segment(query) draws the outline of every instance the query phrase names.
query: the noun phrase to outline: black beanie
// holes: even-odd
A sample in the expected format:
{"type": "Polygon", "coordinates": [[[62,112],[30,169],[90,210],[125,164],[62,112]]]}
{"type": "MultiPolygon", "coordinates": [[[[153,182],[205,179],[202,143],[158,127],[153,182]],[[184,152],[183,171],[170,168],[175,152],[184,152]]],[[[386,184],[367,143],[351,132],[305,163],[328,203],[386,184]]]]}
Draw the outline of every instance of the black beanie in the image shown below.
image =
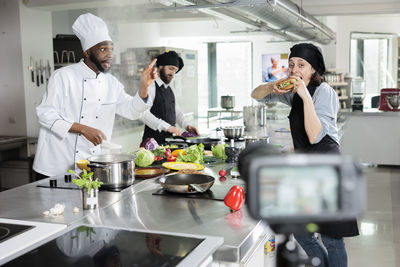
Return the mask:
{"type": "Polygon", "coordinates": [[[310,43],[301,43],[293,46],[290,50],[290,54],[289,59],[292,57],[298,57],[303,59],[307,61],[316,71],[318,73],[322,76],[325,72],[325,65],[323,57],[320,48],[310,43]]]}
{"type": "Polygon", "coordinates": [[[157,66],[164,66],[169,65],[176,66],[178,69],[177,73],[183,68],[184,64],[182,58],[178,56],[178,54],[174,51],[169,51],[167,52],[166,52],[157,56],[157,66]]]}

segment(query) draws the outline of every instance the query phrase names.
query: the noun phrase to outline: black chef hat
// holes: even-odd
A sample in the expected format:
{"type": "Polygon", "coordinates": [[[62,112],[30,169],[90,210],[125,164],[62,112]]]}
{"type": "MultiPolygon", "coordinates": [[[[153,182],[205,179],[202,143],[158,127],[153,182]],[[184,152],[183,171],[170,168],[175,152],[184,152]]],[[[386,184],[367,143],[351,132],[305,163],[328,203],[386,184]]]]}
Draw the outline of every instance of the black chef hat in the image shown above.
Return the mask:
{"type": "Polygon", "coordinates": [[[182,58],[178,56],[178,54],[174,51],[170,51],[166,52],[157,56],[157,66],[163,66],[170,65],[178,67],[178,71],[175,73],[177,73],[183,68],[184,64],[182,58]]]}
{"type": "Polygon", "coordinates": [[[292,57],[297,57],[301,58],[305,60],[322,76],[325,72],[325,65],[323,57],[320,48],[310,43],[301,43],[293,46],[290,50],[290,54],[289,59],[292,57]]]}

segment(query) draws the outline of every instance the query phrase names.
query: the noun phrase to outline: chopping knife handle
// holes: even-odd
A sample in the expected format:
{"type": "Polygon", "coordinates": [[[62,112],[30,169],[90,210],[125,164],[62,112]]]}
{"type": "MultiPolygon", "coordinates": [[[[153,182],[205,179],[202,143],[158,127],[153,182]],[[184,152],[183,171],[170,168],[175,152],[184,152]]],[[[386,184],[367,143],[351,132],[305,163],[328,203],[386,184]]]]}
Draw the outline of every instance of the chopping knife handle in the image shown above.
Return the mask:
{"type": "Polygon", "coordinates": [[[36,84],[39,88],[40,85],[39,74],[37,74],[36,77],[36,84]]]}
{"type": "Polygon", "coordinates": [[[32,82],[35,82],[34,73],[33,69],[32,71],[31,69],[31,78],[32,82]]]}
{"type": "Polygon", "coordinates": [[[41,74],[40,79],[42,85],[44,83],[43,74],[41,74]]]}

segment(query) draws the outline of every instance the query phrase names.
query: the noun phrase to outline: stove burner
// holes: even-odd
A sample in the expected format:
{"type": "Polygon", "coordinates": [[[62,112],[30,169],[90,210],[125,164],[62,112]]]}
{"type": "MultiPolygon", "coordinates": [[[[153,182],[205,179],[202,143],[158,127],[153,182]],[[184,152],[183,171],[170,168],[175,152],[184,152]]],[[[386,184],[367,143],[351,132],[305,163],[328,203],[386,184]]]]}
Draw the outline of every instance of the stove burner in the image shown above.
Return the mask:
{"type": "Polygon", "coordinates": [[[10,231],[11,233],[10,229],[7,228],[3,226],[0,226],[0,240],[2,240],[9,235],[10,231]]]}

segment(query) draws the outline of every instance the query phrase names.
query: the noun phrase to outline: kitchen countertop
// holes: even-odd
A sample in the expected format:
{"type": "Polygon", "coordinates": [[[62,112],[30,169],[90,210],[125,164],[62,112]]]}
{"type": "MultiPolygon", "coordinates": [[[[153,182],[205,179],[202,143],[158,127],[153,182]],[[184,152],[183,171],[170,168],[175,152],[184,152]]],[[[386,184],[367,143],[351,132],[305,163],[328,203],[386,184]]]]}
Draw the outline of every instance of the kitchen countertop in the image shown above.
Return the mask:
{"type": "MultiPolygon", "coordinates": [[[[82,207],[80,190],[40,188],[36,186],[41,183],[48,184],[49,178],[0,193],[0,218],[12,219],[65,224],[72,227],[79,224],[100,225],[140,230],[173,232],[183,234],[189,234],[224,237],[224,244],[214,253],[214,260],[239,263],[256,244],[264,241],[267,236],[269,229],[264,223],[251,219],[246,208],[232,214],[222,201],[162,196],[155,196],[151,194],[154,190],[161,188],[155,178],[139,182],[120,192],[114,192],[100,191],[99,196],[99,209],[92,211],[81,210],[76,215],[72,211],[75,206],[82,207]],[[47,217],[42,215],[43,211],[48,210],[57,203],[64,203],[66,207],[63,216],[47,217]]],[[[234,166],[225,163],[216,165],[208,165],[205,171],[209,173],[216,173],[222,168],[229,168],[234,166]]],[[[228,188],[235,184],[243,185],[243,179],[229,179],[224,183],[228,188]]],[[[213,175],[217,178],[215,184],[221,185],[216,175],[213,175]]],[[[63,180],[63,177],[57,177],[58,180],[63,180]]]]}

